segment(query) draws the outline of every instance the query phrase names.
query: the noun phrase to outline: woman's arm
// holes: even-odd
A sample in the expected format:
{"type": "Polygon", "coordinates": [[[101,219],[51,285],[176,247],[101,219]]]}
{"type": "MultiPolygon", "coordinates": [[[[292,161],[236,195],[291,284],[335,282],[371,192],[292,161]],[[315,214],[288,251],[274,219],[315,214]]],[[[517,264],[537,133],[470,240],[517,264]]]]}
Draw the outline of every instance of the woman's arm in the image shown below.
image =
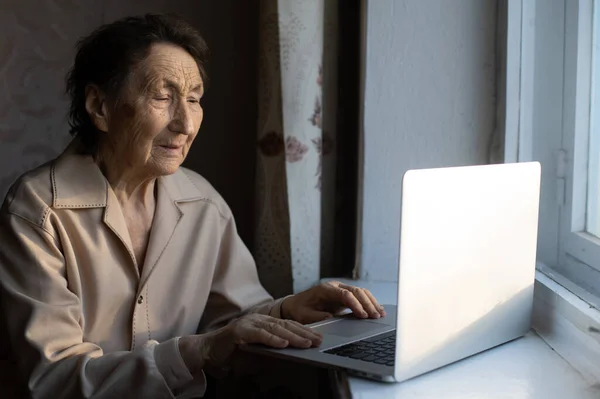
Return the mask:
{"type": "MultiPolygon", "coordinates": [[[[193,378],[180,355],[177,338],[161,343],[150,341],[143,347],[132,352],[126,351],[104,354],[99,346],[83,340],[83,332],[81,326],[81,305],[79,299],[69,288],[64,261],[59,242],[46,225],[28,220],[21,216],[10,213],[7,206],[0,211],[0,296],[2,305],[1,320],[8,334],[7,338],[18,368],[17,372],[27,384],[26,390],[35,398],[174,398],[174,392],[192,382],[193,378]]],[[[200,394],[204,393],[203,381],[198,381],[200,394]]]]}
{"type": "Polygon", "coordinates": [[[335,282],[322,283],[295,295],[291,295],[274,301],[260,284],[255,263],[253,258],[237,233],[233,217],[227,219],[222,236],[210,294],[199,328],[200,332],[210,331],[225,325],[234,318],[243,314],[258,313],[280,319],[290,319],[306,324],[322,320],[346,308],[350,308],[357,317],[366,318],[378,318],[386,315],[385,311],[369,291],[361,288],[335,282]]]}
{"type": "Polygon", "coordinates": [[[280,304],[283,299],[273,300],[272,296],[264,289],[259,280],[255,262],[250,252],[238,235],[234,219],[231,214],[224,222],[216,266],[209,296],[198,330],[202,332],[212,331],[224,326],[234,318],[244,314],[256,313],[280,318],[280,304]]]}

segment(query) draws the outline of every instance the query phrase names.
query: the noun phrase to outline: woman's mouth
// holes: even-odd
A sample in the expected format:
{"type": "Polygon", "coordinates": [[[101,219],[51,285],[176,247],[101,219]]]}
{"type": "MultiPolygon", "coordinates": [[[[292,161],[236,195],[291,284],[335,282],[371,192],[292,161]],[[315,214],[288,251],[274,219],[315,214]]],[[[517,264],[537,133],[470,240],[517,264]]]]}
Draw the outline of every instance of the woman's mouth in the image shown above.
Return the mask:
{"type": "Polygon", "coordinates": [[[183,145],[179,145],[169,144],[167,145],[160,145],[159,148],[164,151],[167,155],[173,156],[177,156],[181,154],[182,152],[183,145]]]}

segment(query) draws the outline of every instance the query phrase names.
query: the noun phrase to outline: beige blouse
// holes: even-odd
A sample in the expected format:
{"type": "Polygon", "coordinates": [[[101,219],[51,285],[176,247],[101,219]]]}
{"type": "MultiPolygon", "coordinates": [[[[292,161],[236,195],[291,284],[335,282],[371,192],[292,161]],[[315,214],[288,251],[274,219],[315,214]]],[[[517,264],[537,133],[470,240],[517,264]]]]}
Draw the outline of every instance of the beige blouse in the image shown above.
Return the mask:
{"type": "Polygon", "coordinates": [[[241,312],[258,312],[279,317],[280,300],[275,302],[259,283],[253,258],[239,237],[230,209],[208,182],[197,174],[184,168],[157,180],[157,204],[146,257],[140,276],[123,215],[114,193],[101,172],[90,156],[80,155],[73,144],[59,158],[26,174],[11,188],[0,212],[0,296],[2,308],[0,323],[0,360],[3,364],[0,381],[3,390],[17,387],[17,377],[35,398],[165,398],[202,396],[205,390],[205,379],[193,380],[178,351],[178,337],[217,328],[241,312]]]}

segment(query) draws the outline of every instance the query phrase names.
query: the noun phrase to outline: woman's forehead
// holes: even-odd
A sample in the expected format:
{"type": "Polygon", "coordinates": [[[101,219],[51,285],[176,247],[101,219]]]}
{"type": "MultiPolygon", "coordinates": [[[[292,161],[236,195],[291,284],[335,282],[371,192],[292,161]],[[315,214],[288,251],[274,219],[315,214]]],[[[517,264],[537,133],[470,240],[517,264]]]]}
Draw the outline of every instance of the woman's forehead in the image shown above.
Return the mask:
{"type": "Polygon", "coordinates": [[[139,83],[145,87],[158,87],[173,86],[189,90],[202,89],[203,83],[198,66],[193,57],[182,48],[172,45],[159,44],[161,45],[154,45],[150,50],[148,55],[136,68],[134,72],[139,83]]]}

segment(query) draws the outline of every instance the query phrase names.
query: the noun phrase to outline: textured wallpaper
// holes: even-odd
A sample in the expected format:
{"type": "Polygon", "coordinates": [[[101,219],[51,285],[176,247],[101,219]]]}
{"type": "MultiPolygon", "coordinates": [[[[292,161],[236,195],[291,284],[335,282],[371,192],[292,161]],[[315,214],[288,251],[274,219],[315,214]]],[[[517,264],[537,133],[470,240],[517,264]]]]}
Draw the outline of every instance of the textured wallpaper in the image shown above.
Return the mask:
{"type": "Polygon", "coordinates": [[[67,102],[64,94],[64,75],[68,69],[73,52],[72,48],[77,37],[88,31],[91,26],[99,24],[102,20],[102,1],[88,1],[86,7],[78,6],[76,1],[19,1],[3,0],[0,5],[0,195],[3,199],[8,188],[22,172],[44,162],[57,154],[68,140],[66,117],[67,102]]]}
{"type": "Polygon", "coordinates": [[[149,12],[179,12],[202,31],[210,47],[212,55],[210,68],[211,84],[205,103],[205,121],[185,164],[208,178],[225,197],[237,217],[241,235],[248,240],[252,232],[252,223],[254,175],[254,144],[256,133],[256,66],[257,18],[253,18],[256,6],[250,2],[199,0],[0,0],[0,199],[4,198],[7,190],[20,174],[49,160],[60,153],[70,139],[67,121],[68,102],[64,92],[64,77],[71,65],[76,40],[101,24],[124,16],[149,12]]]}

